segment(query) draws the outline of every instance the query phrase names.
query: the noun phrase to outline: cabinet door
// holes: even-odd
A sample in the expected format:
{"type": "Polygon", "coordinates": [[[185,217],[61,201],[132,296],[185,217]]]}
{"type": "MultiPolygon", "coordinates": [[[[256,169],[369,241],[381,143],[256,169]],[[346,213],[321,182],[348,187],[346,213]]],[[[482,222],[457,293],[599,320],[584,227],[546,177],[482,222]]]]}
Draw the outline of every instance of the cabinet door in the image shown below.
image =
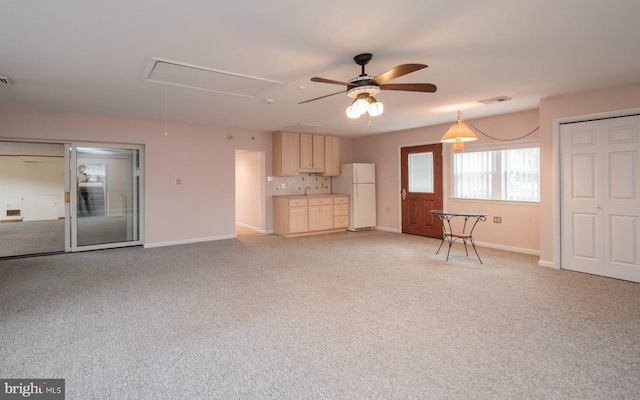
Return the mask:
{"type": "Polygon", "coordinates": [[[324,135],[318,135],[306,134],[300,133],[300,165],[299,172],[324,172],[324,155],[325,151],[324,146],[324,135]]]}
{"type": "Polygon", "coordinates": [[[313,135],[309,134],[300,134],[300,170],[305,171],[310,171],[313,167],[313,135]]]}
{"type": "Polygon", "coordinates": [[[313,135],[313,139],[312,160],[312,167],[315,171],[320,172],[324,172],[325,162],[325,136],[321,135],[313,135]]]}
{"type": "Polygon", "coordinates": [[[324,143],[325,150],[324,157],[325,161],[324,168],[324,176],[340,176],[340,138],[336,136],[325,136],[324,143]]]}
{"type": "Polygon", "coordinates": [[[300,149],[299,138],[299,134],[290,132],[277,131],[273,133],[273,175],[278,176],[293,176],[298,174],[299,162],[299,153],[300,149]]]}
{"type": "Polygon", "coordinates": [[[320,206],[309,206],[309,231],[329,230],[333,228],[333,205],[322,205],[320,206]]]}
{"type": "Polygon", "coordinates": [[[282,132],[282,169],[283,175],[298,175],[299,153],[299,135],[296,133],[282,132]]]}
{"type": "Polygon", "coordinates": [[[307,207],[305,206],[303,207],[289,207],[289,234],[308,232],[308,222],[307,207]]]}

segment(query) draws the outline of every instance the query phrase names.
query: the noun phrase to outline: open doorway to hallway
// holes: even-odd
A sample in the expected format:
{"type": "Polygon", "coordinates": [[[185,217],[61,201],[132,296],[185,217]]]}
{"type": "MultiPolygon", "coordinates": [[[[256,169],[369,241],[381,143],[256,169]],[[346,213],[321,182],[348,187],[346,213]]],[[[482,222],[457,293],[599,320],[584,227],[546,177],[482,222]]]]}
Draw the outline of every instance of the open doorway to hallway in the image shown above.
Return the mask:
{"type": "Polygon", "coordinates": [[[263,177],[264,175],[264,162],[265,156],[264,152],[238,149],[235,155],[235,207],[236,235],[242,235],[260,233],[265,233],[265,215],[264,210],[265,186],[263,177]]]}

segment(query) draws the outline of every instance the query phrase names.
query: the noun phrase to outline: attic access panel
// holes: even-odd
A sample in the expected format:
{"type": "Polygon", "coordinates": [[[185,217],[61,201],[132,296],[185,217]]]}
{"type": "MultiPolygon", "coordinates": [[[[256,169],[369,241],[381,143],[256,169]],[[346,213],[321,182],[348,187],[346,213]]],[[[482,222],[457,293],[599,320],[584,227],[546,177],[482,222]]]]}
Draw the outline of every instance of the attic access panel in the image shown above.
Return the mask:
{"type": "Polygon", "coordinates": [[[150,63],[143,77],[144,81],[182,87],[245,97],[255,97],[283,82],[214,69],[156,58],[152,58],[150,63]]]}

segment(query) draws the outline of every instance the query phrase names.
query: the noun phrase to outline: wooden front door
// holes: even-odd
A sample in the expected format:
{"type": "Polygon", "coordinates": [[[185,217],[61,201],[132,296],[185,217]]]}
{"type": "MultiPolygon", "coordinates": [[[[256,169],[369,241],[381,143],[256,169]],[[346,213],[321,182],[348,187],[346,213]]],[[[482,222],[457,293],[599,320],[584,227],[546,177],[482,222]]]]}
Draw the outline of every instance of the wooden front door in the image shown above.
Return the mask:
{"type": "Polygon", "coordinates": [[[402,212],[402,232],[424,236],[438,238],[442,238],[442,226],[439,220],[431,214],[430,210],[443,209],[442,158],[442,144],[437,144],[408,147],[401,148],[401,190],[402,212]]]}

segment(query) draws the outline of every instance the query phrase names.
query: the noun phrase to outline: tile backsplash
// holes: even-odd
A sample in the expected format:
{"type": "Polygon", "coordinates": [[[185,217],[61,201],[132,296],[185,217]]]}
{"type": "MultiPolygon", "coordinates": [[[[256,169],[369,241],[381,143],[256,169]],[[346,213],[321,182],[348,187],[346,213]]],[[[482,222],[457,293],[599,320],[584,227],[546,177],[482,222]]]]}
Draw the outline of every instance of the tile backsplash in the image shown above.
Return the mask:
{"type": "Polygon", "coordinates": [[[302,173],[296,176],[284,177],[278,177],[274,176],[272,181],[273,187],[273,196],[288,195],[301,195],[305,194],[305,188],[307,188],[307,194],[331,194],[331,178],[324,176],[311,173],[302,173]]]}

